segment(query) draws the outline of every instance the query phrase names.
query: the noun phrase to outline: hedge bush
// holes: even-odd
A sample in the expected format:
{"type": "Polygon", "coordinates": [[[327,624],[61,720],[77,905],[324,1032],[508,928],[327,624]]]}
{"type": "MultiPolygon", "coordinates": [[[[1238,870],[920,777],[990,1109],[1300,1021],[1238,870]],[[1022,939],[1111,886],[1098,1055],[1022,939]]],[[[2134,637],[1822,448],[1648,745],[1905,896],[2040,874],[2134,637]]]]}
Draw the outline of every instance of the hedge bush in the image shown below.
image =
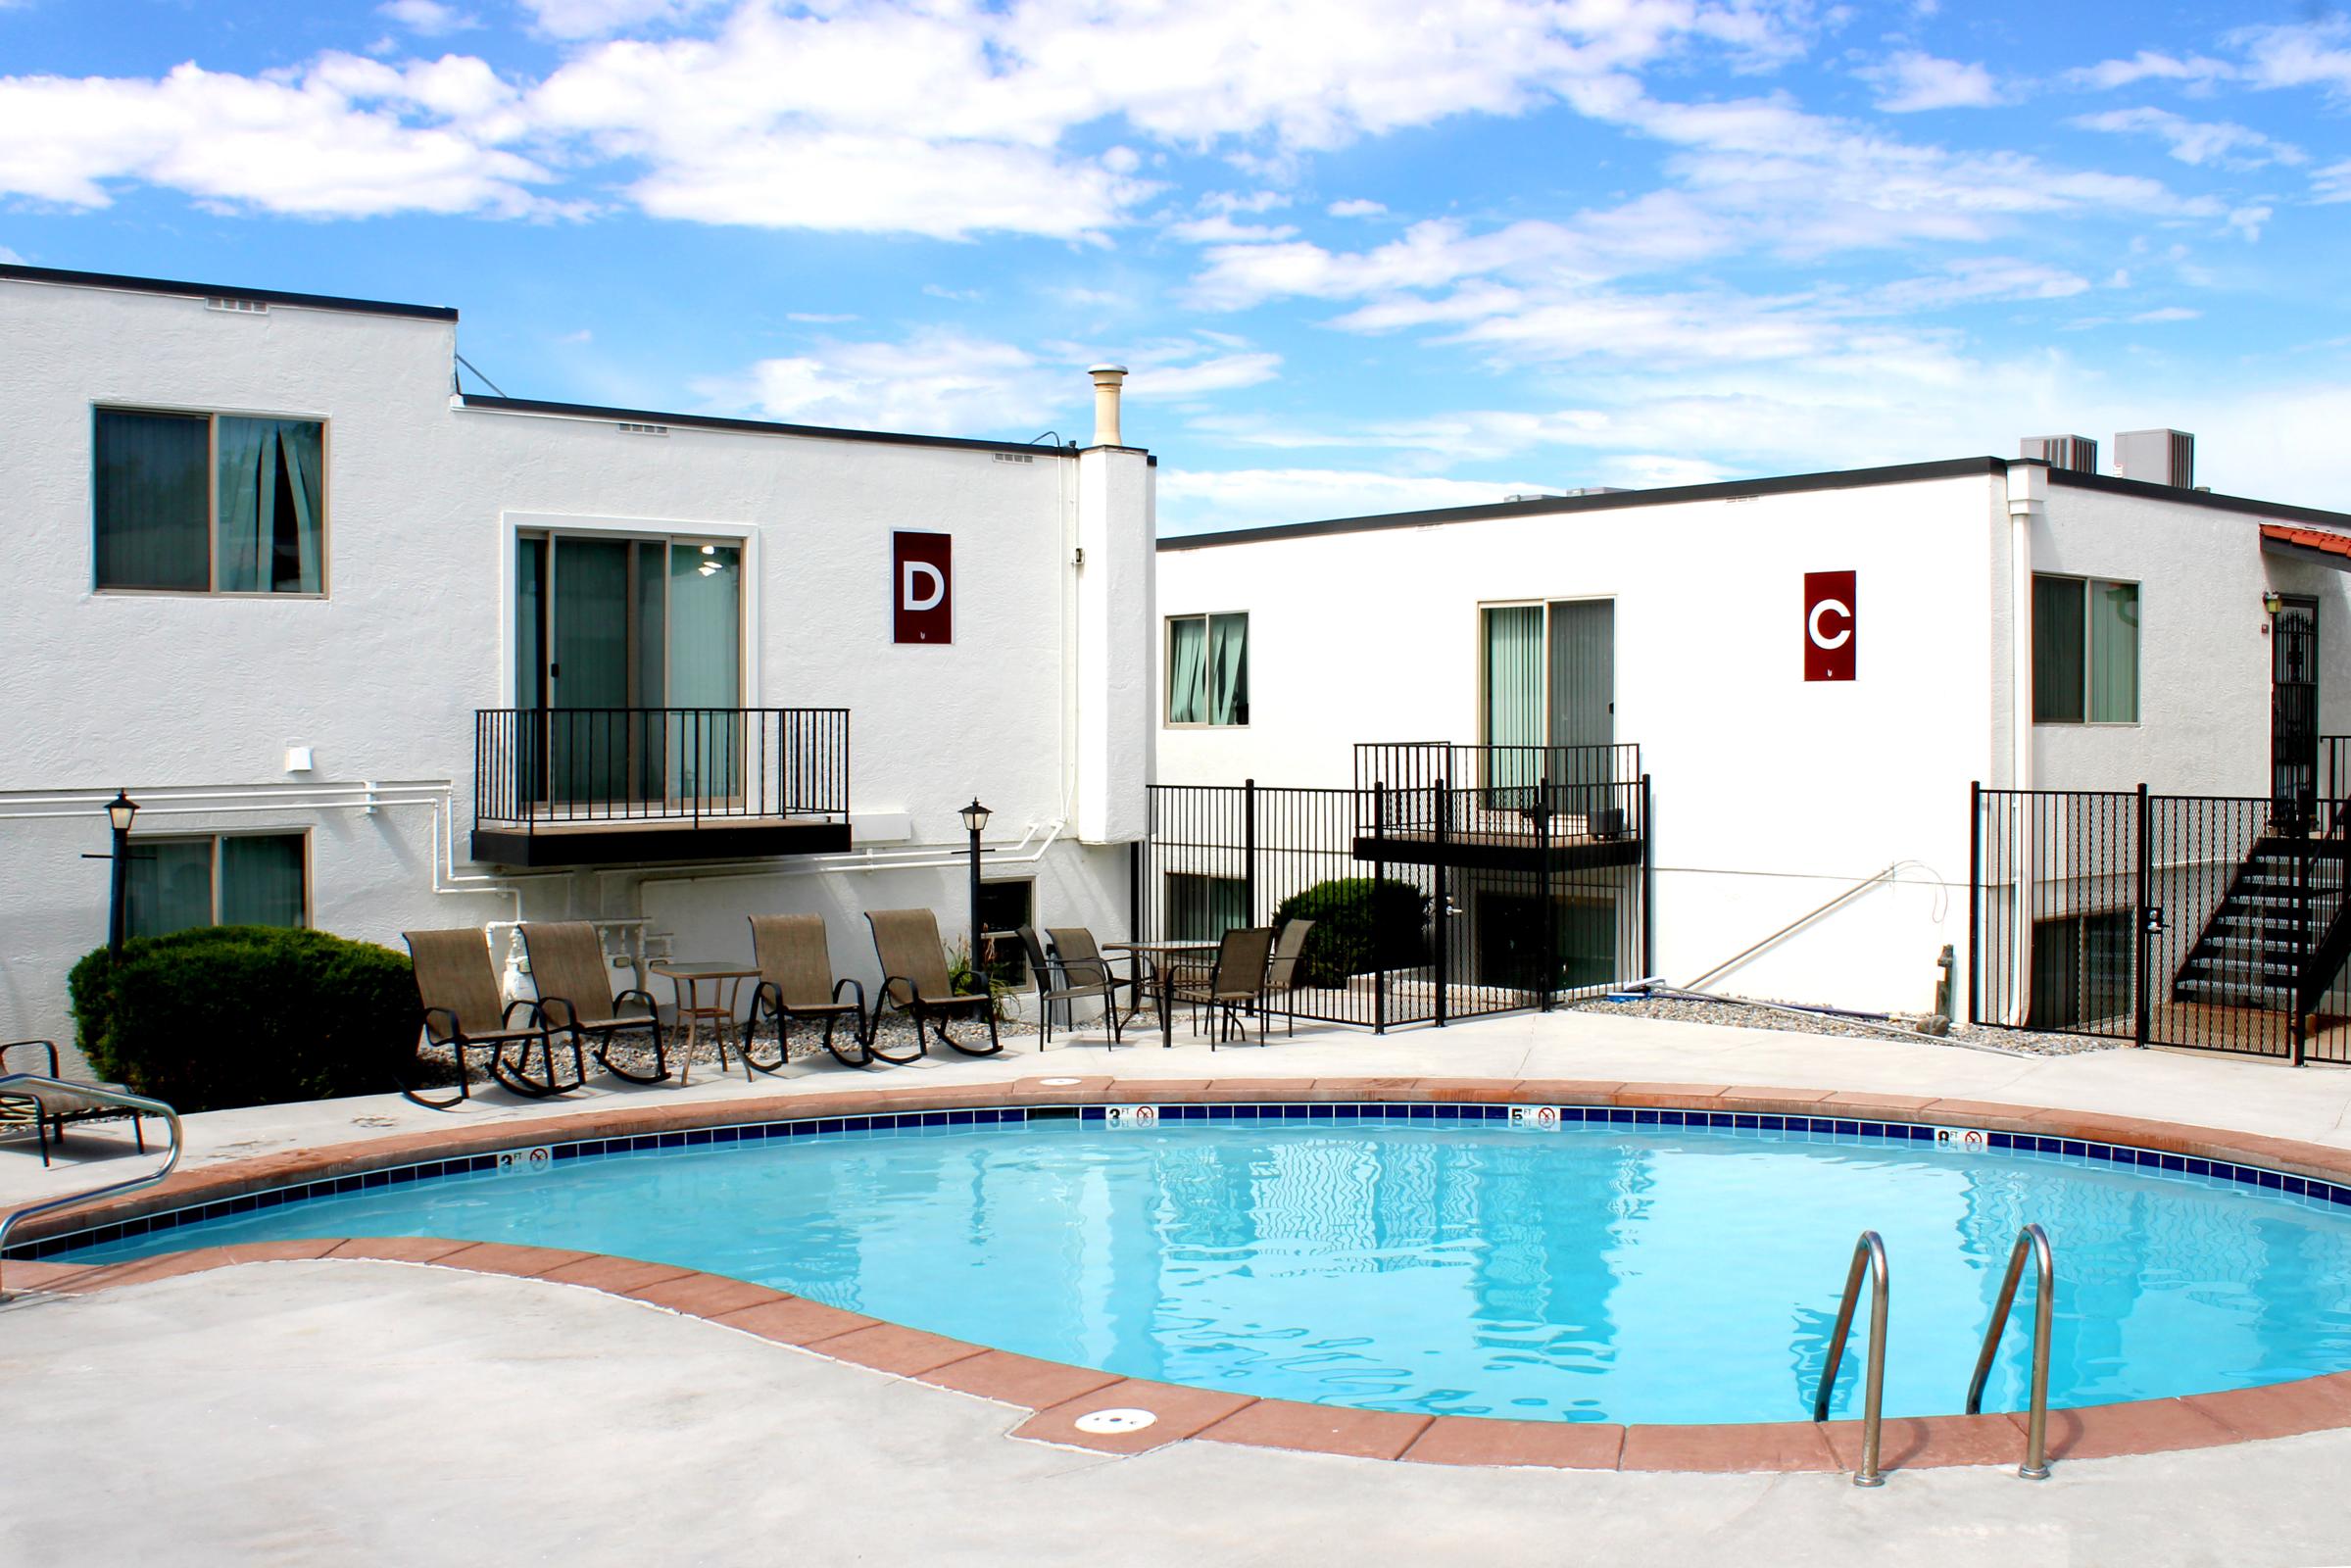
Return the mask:
{"type": "Polygon", "coordinates": [[[124,942],[119,960],[102,947],[81,958],[69,978],[79,1047],[99,1073],[186,1112],[386,1092],[414,1069],[420,1019],[409,957],[399,952],[309,929],[223,925],[124,942]]]}
{"type": "Polygon", "coordinates": [[[1430,898],[1414,884],[1390,878],[1345,878],[1321,882],[1284,900],[1273,912],[1276,926],[1296,917],[1315,920],[1302,951],[1297,983],[1311,987],[1341,987],[1350,975],[1386,968],[1410,967],[1426,962],[1425,928],[1430,898]]]}

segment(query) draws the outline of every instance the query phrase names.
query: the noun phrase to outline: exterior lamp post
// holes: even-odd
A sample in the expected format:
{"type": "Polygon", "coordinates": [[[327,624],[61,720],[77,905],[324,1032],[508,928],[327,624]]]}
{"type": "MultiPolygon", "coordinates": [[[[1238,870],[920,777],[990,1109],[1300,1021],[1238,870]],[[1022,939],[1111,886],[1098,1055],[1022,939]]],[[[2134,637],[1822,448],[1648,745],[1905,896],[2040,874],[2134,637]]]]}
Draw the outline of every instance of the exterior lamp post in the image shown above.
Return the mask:
{"type": "Polygon", "coordinates": [[[127,797],[126,791],[119,789],[117,797],[106,807],[112,832],[112,866],[109,945],[111,954],[118,956],[125,938],[127,866],[129,861],[128,835],[139,806],[127,797]]]}
{"type": "Polygon", "coordinates": [[[983,831],[993,812],[975,798],[970,805],[960,810],[959,814],[969,836],[970,968],[975,976],[983,974],[981,902],[981,840],[983,831]]]}

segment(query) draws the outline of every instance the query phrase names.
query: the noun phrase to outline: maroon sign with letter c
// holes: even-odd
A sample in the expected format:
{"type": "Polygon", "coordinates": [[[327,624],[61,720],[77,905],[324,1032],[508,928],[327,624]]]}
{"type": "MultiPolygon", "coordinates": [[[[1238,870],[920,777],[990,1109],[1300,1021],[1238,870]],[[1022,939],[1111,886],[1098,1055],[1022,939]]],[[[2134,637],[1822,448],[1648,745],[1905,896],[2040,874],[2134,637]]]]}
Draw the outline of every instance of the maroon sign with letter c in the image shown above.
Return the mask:
{"type": "Polygon", "coordinates": [[[1804,577],[1804,677],[1805,681],[1850,681],[1855,678],[1857,631],[1857,573],[1850,571],[1807,572],[1804,577]]]}
{"type": "Polygon", "coordinates": [[[953,642],[953,582],[952,536],[944,533],[898,531],[893,534],[892,589],[894,643],[944,644],[953,642]]]}

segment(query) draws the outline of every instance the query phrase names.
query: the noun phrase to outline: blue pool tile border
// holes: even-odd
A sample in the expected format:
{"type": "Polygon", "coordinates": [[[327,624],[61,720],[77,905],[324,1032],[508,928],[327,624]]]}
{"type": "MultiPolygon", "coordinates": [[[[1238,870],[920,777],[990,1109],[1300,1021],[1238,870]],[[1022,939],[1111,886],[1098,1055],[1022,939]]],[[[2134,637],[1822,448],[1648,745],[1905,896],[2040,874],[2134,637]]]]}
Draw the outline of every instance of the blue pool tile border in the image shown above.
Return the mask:
{"type": "MultiPolygon", "coordinates": [[[[1380,1102],[1249,1102],[971,1107],[770,1120],[698,1129],[581,1139],[542,1146],[557,1163],[670,1150],[749,1145],[768,1140],[1028,1123],[1103,1124],[1111,1115],[1149,1107],[1155,1122],[1301,1121],[1509,1122],[1513,1110],[1532,1115],[1539,1106],[1485,1102],[1384,1101],[1380,1102]]],[[[495,1152],[448,1156],[239,1195],[11,1246],[6,1257],[33,1259],[301,1201],[415,1182],[495,1174],[501,1155],[495,1152]]],[[[1934,1143],[1945,1129],[1934,1124],[1796,1114],[1571,1104],[1552,1106],[1560,1126],[1707,1129],[1827,1137],[1842,1142],[1934,1143]]],[[[2351,1207],[2351,1187],[2249,1165],[2080,1139],[1984,1130],[1984,1152],[2094,1160],[2266,1190],[2331,1206],[2351,1207]]]]}

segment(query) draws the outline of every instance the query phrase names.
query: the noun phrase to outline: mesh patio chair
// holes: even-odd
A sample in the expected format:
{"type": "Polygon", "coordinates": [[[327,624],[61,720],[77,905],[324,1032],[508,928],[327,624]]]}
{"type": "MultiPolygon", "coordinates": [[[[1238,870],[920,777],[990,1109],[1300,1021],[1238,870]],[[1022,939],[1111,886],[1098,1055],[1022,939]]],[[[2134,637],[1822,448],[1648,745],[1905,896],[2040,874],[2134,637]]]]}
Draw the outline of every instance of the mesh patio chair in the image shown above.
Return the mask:
{"type": "Polygon", "coordinates": [[[1268,968],[1265,989],[1268,1006],[1274,995],[1284,998],[1287,1033],[1295,1035],[1295,1012],[1294,994],[1298,987],[1298,973],[1305,941],[1316,922],[1308,918],[1293,918],[1280,927],[1268,968]]]}
{"type": "Polygon", "coordinates": [[[498,978],[482,929],[464,928],[403,933],[411,954],[427,1044],[452,1050],[460,1076],[457,1093],[443,1100],[432,1100],[405,1081],[399,1085],[403,1095],[426,1108],[451,1108],[470,1096],[465,1054],[477,1050],[490,1052],[489,1071],[494,1080],[515,1094],[538,1099],[579,1087],[584,1080],[584,1061],[576,1036],[572,1041],[574,1074],[570,1084],[559,1083],[555,1075],[552,1036],[538,1002],[521,1000],[502,1005],[498,978]],[[538,1044],[545,1069],[541,1080],[528,1077],[530,1048],[538,1044]],[[518,1009],[530,1020],[523,1028],[513,1025],[518,1009]],[[510,1049],[519,1052],[514,1064],[506,1060],[510,1049]]]}
{"type": "Polygon", "coordinates": [[[597,1062],[614,1076],[639,1085],[660,1082],[669,1077],[656,1000],[643,989],[630,988],[613,995],[607,953],[593,923],[582,921],[525,923],[519,929],[546,1025],[553,1034],[570,1033],[575,1043],[592,1042],[597,1062]],[[649,1034],[655,1054],[655,1071],[649,1076],[615,1064],[610,1057],[610,1047],[614,1034],[649,1034]]]}
{"type": "Polygon", "coordinates": [[[854,978],[835,979],[823,918],[815,914],[752,915],[750,919],[759,977],[743,1042],[746,1065],[767,1073],[779,1072],[789,1061],[788,1027],[791,1020],[823,1021],[823,1048],[846,1065],[862,1067],[874,1059],[863,986],[854,978]],[[752,1054],[751,1046],[762,1018],[775,1022],[778,1051],[773,1062],[761,1062],[752,1054]],[[854,1055],[836,1044],[836,1027],[845,1019],[851,1024],[854,1055]],[[842,1001],[843,990],[850,991],[854,1000],[842,1001]]]}
{"type": "Polygon", "coordinates": [[[1064,998],[1099,997],[1102,1003],[1104,1019],[1109,1026],[1111,1047],[1121,1042],[1116,993],[1123,988],[1138,998],[1142,990],[1132,978],[1118,975],[1102,953],[1089,927],[1048,929],[1064,998]]]}
{"type": "Polygon", "coordinates": [[[1211,1050],[1237,1035],[1246,1043],[1248,1030],[1245,1012],[1255,1011],[1260,1019],[1260,1045],[1263,1041],[1263,1001],[1275,932],[1269,927],[1230,928],[1221,939],[1215,963],[1203,981],[1178,977],[1172,998],[1211,1009],[1215,1020],[1215,1033],[1211,1037],[1211,1050]]]}
{"type": "Polygon", "coordinates": [[[911,1015],[916,1025],[916,1049],[910,1056],[891,1056],[879,1050],[878,1039],[868,1044],[871,1054],[887,1061],[906,1062],[927,1054],[926,1030],[962,1055],[993,1055],[1003,1049],[997,1030],[995,1000],[991,993],[961,994],[952,991],[935,915],[928,909],[867,911],[867,917],[885,979],[873,1008],[877,1035],[881,1010],[886,1004],[911,1015]],[[985,1049],[964,1046],[950,1035],[945,1024],[950,1016],[974,1013],[986,1022],[990,1043],[985,1049]]]}
{"type": "MultiPolygon", "coordinates": [[[[137,1112],[106,1102],[81,1099],[69,1093],[47,1089],[40,1096],[0,1094],[0,1126],[29,1118],[33,1122],[43,1167],[51,1165],[50,1143],[63,1145],[66,1123],[128,1117],[138,1152],[145,1152],[143,1125],[137,1112]]],[[[53,1040],[33,1039],[0,1044],[0,1075],[31,1071],[55,1080],[61,1077],[60,1055],[53,1040]],[[44,1059],[36,1066],[9,1062],[12,1052],[39,1052],[44,1059]]],[[[90,1088],[120,1089],[124,1086],[91,1082],[90,1088]]]]}
{"type": "MultiPolygon", "coordinates": [[[[1053,1003],[1060,1002],[1062,1008],[1088,998],[1102,1003],[1102,1016],[1109,1026],[1109,1044],[1119,1045],[1119,1004],[1113,991],[1127,982],[1114,977],[1094,946],[1094,934],[1080,926],[1050,931],[1054,944],[1051,951],[1038,939],[1036,926],[1020,926],[1020,943],[1030,956],[1030,973],[1037,975],[1037,1026],[1039,1030],[1039,1051],[1053,1043],[1053,1003]]],[[[1077,1033],[1077,1016],[1070,1012],[1070,1030],[1077,1033]]]]}

